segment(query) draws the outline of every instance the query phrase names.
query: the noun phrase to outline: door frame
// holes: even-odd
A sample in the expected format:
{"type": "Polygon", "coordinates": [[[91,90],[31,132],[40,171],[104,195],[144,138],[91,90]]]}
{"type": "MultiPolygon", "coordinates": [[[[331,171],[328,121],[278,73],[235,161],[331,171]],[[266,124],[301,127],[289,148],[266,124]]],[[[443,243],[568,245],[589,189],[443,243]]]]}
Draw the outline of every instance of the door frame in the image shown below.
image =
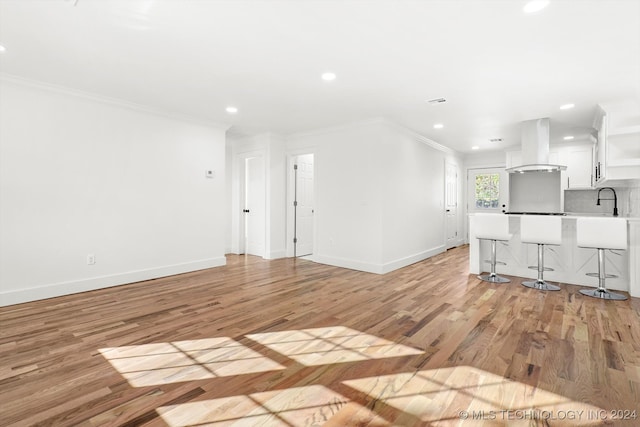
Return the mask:
{"type": "MultiPolygon", "coordinates": [[[[294,230],[295,212],[294,208],[295,190],[295,175],[294,168],[295,162],[298,156],[312,154],[314,161],[313,187],[314,189],[314,212],[318,212],[316,204],[317,197],[317,172],[317,155],[314,150],[300,150],[302,151],[291,152],[287,154],[287,177],[286,200],[287,205],[286,214],[286,243],[285,247],[286,253],[286,257],[294,257],[294,230]]],[[[316,221],[317,215],[313,215],[313,249],[311,257],[316,253],[317,246],[317,225],[316,221]]]]}
{"type": "Polygon", "coordinates": [[[506,165],[505,161],[497,163],[480,161],[476,164],[464,164],[464,179],[461,179],[463,191],[462,192],[463,197],[462,202],[463,212],[462,216],[463,220],[463,233],[462,238],[465,243],[469,244],[469,214],[468,203],[471,189],[468,188],[468,180],[470,171],[480,169],[490,169],[494,168],[501,169],[505,169],[506,165]]]}
{"type": "Polygon", "coordinates": [[[232,189],[232,192],[238,195],[236,199],[232,201],[232,226],[235,232],[232,235],[232,248],[236,249],[235,253],[242,254],[246,254],[245,216],[243,209],[245,208],[246,186],[246,160],[250,158],[259,157],[263,159],[265,174],[263,178],[263,182],[265,193],[265,223],[263,228],[265,235],[265,245],[264,252],[262,256],[264,259],[266,252],[266,237],[267,225],[266,221],[267,213],[266,209],[267,205],[266,201],[267,199],[266,172],[267,168],[266,159],[266,154],[264,150],[253,150],[235,154],[234,160],[236,175],[234,180],[238,185],[236,189],[232,189]]]}
{"type": "MultiPolygon", "coordinates": [[[[255,210],[255,206],[246,203],[247,193],[247,163],[251,160],[259,161],[261,166],[262,173],[256,175],[259,176],[258,188],[262,187],[262,221],[252,221],[259,229],[257,235],[262,234],[260,239],[261,243],[261,250],[252,249],[256,252],[250,254],[266,258],[267,251],[267,226],[268,222],[267,201],[267,188],[266,184],[267,168],[265,157],[258,155],[245,157],[243,164],[244,168],[243,179],[243,196],[241,200],[242,204],[242,225],[241,230],[243,253],[248,255],[248,241],[246,231],[248,227],[248,223],[249,219],[243,209],[252,208],[255,210]]],[[[256,206],[261,205],[258,202],[256,206]]],[[[252,232],[253,240],[255,238],[252,232]]]]}
{"type": "Polygon", "coordinates": [[[445,249],[449,249],[461,245],[464,241],[464,234],[465,230],[460,230],[460,218],[463,213],[460,208],[461,203],[461,195],[463,187],[460,182],[461,168],[459,164],[449,159],[445,159],[444,171],[445,175],[444,180],[444,239],[445,249]],[[447,201],[448,194],[447,181],[447,168],[450,166],[454,167],[456,174],[455,190],[456,194],[455,201],[456,205],[455,220],[457,237],[453,241],[449,242],[448,237],[447,201]]]}

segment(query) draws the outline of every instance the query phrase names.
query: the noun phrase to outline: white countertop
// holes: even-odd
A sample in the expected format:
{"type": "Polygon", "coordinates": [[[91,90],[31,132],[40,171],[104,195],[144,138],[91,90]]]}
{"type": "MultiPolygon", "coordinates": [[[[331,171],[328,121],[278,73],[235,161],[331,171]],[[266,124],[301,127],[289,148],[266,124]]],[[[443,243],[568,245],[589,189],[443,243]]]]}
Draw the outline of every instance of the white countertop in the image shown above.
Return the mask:
{"type": "MultiPolygon", "coordinates": [[[[615,218],[620,218],[625,219],[631,221],[640,221],[640,217],[634,216],[630,216],[625,214],[615,217],[611,214],[595,213],[584,213],[566,212],[565,215],[556,215],[562,218],[571,219],[575,219],[581,217],[592,217],[615,218]]],[[[513,217],[520,217],[524,216],[535,215],[536,214],[505,214],[513,217]]],[[[474,213],[470,213],[469,215],[474,215],[474,213]]]]}

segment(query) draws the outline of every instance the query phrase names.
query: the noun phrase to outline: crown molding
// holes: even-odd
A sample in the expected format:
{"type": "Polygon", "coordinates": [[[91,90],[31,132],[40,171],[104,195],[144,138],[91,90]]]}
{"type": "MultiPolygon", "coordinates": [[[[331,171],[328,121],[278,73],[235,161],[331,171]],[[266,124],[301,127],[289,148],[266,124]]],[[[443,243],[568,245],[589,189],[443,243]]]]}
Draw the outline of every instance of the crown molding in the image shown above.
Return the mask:
{"type": "Polygon", "coordinates": [[[0,82],[8,83],[25,87],[33,88],[46,91],[83,99],[104,104],[171,119],[215,128],[226,132],[232,125],[207,120],[189,115],[180,114],[120,99],[74,89],[41,81],[33,80],[9,74],[0,72],[0,82]]]}
{"type": "Polygon", "coordinates": [[[429,146],[439,151],[455,156],[461,157],[460,153],[434,141],[385,117],[374,117],[344,124],[318,129],[290,134],[286,136],[287,141],[305,137],[315,136],[349,130],[355,128],[368,125],[377,124],[384,125],[413,139],[419,142],[429,146]]]}
{"type": "Polygon", "coordinates": [[[456,156],[461,157],[461,153],[454,150],[428,138],[408,128],[385,118],[381,120],[386,123],[390,127],[418,141],[435,149],[444,153],[456,156]]]}

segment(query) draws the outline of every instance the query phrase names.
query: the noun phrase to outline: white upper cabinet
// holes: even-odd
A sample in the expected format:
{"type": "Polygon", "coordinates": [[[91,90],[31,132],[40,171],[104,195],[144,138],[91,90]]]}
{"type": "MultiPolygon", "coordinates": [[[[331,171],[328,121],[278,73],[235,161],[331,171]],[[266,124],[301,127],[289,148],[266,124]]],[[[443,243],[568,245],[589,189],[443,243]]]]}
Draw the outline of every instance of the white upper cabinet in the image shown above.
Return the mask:
{"type": "Polygon", "coordinates": [[[585,144],[583,145],[560,147],[561,163],[566,165],[567,169],[564,174],[563,185],[564,189],[586,189],[593,188],[594,184],[593,179],[593,144],[585,144]]]}
{"type": "Polygon", "coordinates": [[[598,130],[598,140],[596,146],[596,163],[595,168],[596,186],[611,185],[635,185],[640,179],[640,106],[634,102],[622,102],[620,103],[599,105],[594,123],[594,127],[598,130]]]}
{"type": "MultiPolygon", "coordinates": [[[[576,189],[593,188],[593,144],[589,143],[579,145],[554,147],[550,149],[549,156],[549,164],[558,164],[567,166],[567,170],[562,172],[562,189],[576,189]]],[[[517,166],[522,164],[522,155],[521,151],[506,151],[506,168],[517,166]]]]}

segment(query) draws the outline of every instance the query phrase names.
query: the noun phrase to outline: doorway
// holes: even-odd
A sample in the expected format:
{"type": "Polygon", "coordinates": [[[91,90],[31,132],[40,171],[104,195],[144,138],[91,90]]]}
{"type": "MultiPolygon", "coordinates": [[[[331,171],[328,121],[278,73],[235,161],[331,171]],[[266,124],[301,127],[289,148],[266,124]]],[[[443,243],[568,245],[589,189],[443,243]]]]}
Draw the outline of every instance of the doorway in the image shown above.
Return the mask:
{"type": "Polygon", "coordinates": [[[295,156],[292,160],[293,180],[293,256],[298,257],[312,255],[314,242],[314,218],[315,210],[314,205],[315,201],[314,194],[314,154],[304,154],[295,156]]]}
{"type": "Polygon", "coordinates": [[[456,246],[457,246],[459,240],[458,233],[459,233],[458,226],[458,166],[455,164],[447,162],[445,166],[445,208],[446,250],[456,246]]]}
{"type": "MultiPolygon", "coordinates": [[[[467,214],[484,212],[491,213],[499,213],[508,211],[508,187],[509,189],[508,174],[504,168],[481,168],[467,170],[467,214]]],[[[467,240],[468,242],[468,220],[466,226],[467,240]]]]}
{"type": "Polygon", "coordinates": [[[467,213],[491,212],[496,213],[500,213],[507,210],[509,185],[508,180],[508,175],[504,168],[485,168],[481,169],[472,169],[468,170],[467,190],[467,213]]]}
{"type": "Polygon", "coordinates": [[[265,178],[264,160],[262,156],[245,158],[244,163],[244,205],[242,214],[244,218],[244,253],[264,257],[265,251],[265,206],[266,202],[265,193],[265,178]]]}

